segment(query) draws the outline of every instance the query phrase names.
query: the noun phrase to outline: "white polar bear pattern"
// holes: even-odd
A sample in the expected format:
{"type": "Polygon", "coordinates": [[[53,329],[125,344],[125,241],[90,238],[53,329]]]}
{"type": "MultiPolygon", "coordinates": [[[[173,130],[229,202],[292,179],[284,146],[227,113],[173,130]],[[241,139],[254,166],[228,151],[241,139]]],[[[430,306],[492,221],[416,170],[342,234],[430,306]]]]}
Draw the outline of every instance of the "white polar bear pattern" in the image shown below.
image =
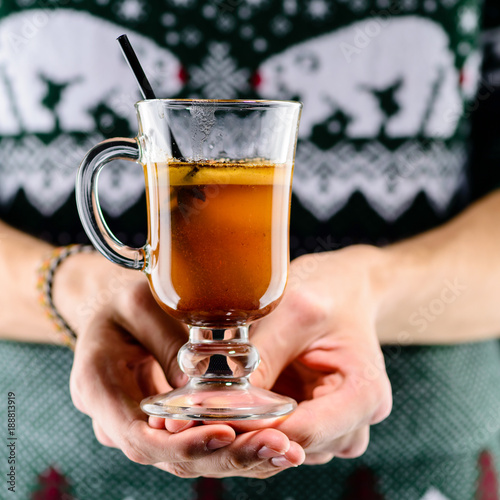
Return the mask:
{"type": "Polygon", "coordinates": [[[406,16],[387,20],[377,18],[358,22],[333,32],[298,44],[270,58],[262,64],[258,72],[260,77],[259,94],[266,98],[290,98],[297,95],[305,103],[299,132],[301,137],[309,137],[314,125],[322,122],[340,109],[351,119],[345,134],[352,138],[374,138],[380,133],[385,117],[372,90],[384,90],[400,80],[402,84],[395,93],[395,98],[400,110],[387,120],[385,132],[390,137],[412,137],[421,131],[428,137],[449,138],[455,131],[462,106],[459,84],[459,74],[454,65],[454,57],[449,48],[449,37],[440,25],[432,21],[415,16],[406,16]],[[364,32],[370,33],[370,25],[379,27],[379,33],[371,38],[364,32]],[[432,92],[437,84],[437,95],[432,99],[432,92]]]}
{"type": "Polygon", "coordinates": [[[465,153],[462,146],[448,147],[442,140],[454,136],[463,108],[463,100],[459,73],[454,64],[454,56],[449,47],[449,37],[438,23],[416,16],[404,16],[386,21],[376,18],[358,22],[333,32],[298,44],[266,60],[258,70],[258,91],[262,98],[300,98],[304,104],[300,125],[293,191],[304,207],[320,220],[326,221],[345,206],[354,192],[361,192],[374,210],[387,221],[394,221],[406,211],[420,192],[425,192],[431,205],[438,214],[444,212],[453,196],[465,183],[464,169],[465,153]],[[314,126],[325,122],[339,110],[348,117],[344,133],[347,139],[339,139],[328,149],[319,149],[311,139],[314,126]],[[395,105],[392,114],[386,115],[376,94],[392,87],[395,105]],[[389,138],[407,138],[394,152],[379,138],[384,131],[389,138]],[[423,147],[414,139],[419,133],[435,142],[434,147],[423,147]],[[356,146],[348,139],[365,139],[365,144],[356,146]],[[370,26],[379,26],[379,34],[369,37],[366,33],[374,33],[370,26]]]}
{"type": "MultiPolygon", "coordinates": [[[[94,131],[96,126],[90,111],[101,103],[106,103],[118,116],[128,119],[131,130],[136,130],[137,126],[133,104],[140,96],[136,83],[122,55],[115,39],[124,32],[124,28],[82,11],[64,9],[48,10],[31,10],[9,16],[0,22],[0,135],[13,135],[21,132],[36,133],[46,133],[54,130],[56,117],[42,102],[47,92],[46,79],[59,84],[67,84],[55,109],[61,129],[66,132],[77,131],[94,131]]],[[[159,97],[170,97],[179,92],[183,85],[180,75],[181,66],[177,58],[169,51],[161,47],[146,37],[127,30],[132,43],[159,97]]]]}
{"type": "MultiPolygon", "coordinates": [[[[104,104],[119,116],[126,119],[132,132],[138,129],[133,103],[141,97],[136,82],[123,57],[115,38],[126,31],[159,97],[176,95],[182,87],[180,62],[173,54],[142,35],[84,12],[69,9],[41,10],[35,9],[12,15],[0,21],[0,135],[6,136],[0,141],[0,203],[9,203],[22,188],[30,202],[43,215],[50,216],[65,203],[74,189],[76,170],[86,151],[103,138],[96,130],[96,124],[91,112],[100,104],[104,104]],[[54,111],[44,106],[43,101],[48,91],[47,80],[66,86],[54,111]],[[34,134],[49,133],[56,130],[56,118],[63,133],[48,142],[43,141],[34,134]],[[90,133],[83,142],[74,136],[74,131],[90,133]],[[21,139],[14,136],[25,133],[21,139]]],[[[99,189],[102,207],[111,215],[118,215],[135,204],[144,191],[144,177],[141,169],[133,164],[121,169],[119,177],[113,176],[113,167],[106,168],[100,178],[99,189]]]]}

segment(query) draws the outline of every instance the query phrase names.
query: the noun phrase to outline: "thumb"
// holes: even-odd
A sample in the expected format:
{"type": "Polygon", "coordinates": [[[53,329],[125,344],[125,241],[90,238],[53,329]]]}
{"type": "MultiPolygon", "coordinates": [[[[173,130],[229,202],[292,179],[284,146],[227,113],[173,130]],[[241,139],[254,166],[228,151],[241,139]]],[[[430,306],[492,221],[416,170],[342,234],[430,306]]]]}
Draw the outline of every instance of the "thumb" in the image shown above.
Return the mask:
{"type": "Polygon", "coordinates": [[[164,372],[169,385],[173,388],[181,387],[186,383],[188,379],[187,375],[183,373],[178,362],[178,353],[181,348],[187,341],[187,336],[182,325],[176,324],[167,320],[163,316],[161,324],[156,325],[157,335],[146,335],[144,339],[141,339],[141,343],[149,350],[159,363],[164,372]]]}
{"type": "Polygon", "coordinates": [[[169,385],[173,388],[181,387],[187,382],[188,378],[182,371],[178,363],[177,356],[180,349],[187,341],[186,336],[177,335],[172,327],[156,325],[155,330],[155,334],[151,336],[151,330],[146,329],[138,332],[134,335],[142,345],[158,362],[164,374],[169,385]]]}
{"type": "MultiPolygon", "coordinates": [[[[266,389],[271,389],[275,383],[280,374],[291,361],[300,354],[300,347],[294,348],[296,343],[287,342],[283,342],[285,332],[279,334],[270,330],[263,324],[251,339],[253,345],[257,348],[260,358],[260,363],[256,370],[250,375],[250,380],[253,385],[266,389]]],[[[294,335],[291,331],[290,337],[294,335]]]]}
{"type": "Polygon", "coordinates": [[[135,295],[140,295],[140,300],[134,301],[132,307],[122,307],[116,320],[137,339],[148,352],[152,354],[162,367],[168,382],[173,387],[183,386],[187,380],[186,376],[181,370],[177,361],[177,355],[180,348],[187,342],[188,338],[186,327],[182,324],[166,314],[158,305],[148,289],[138,291],[135,295]]]}
{"type": "Polygon", "coordinates": [[[183,331],[179,331],[177,335],[173,336],[173,332],[171,328],[167,336],[163,337],[162,344],[158,350],[157,359],[162,367],[168,382],[174,388],[182,387],[186,384],[189,378],[182,370],[178,360],[178,354],[182,346],[188,341],[187,337],[183,331]]]}
{"type": "Polygon", "coordinates": [[[272,387],[283,370],[295,359],[300,356],[319,335],[320,331],[317,319],[311,315],[306,302],[302,301],[288,300],[286,296],[279,307],[268,316],[254,325],[251,331],[251,342],[257,349],[261,358],[261,362],[250,378],[252,384],[267,389],[272,387]]]}

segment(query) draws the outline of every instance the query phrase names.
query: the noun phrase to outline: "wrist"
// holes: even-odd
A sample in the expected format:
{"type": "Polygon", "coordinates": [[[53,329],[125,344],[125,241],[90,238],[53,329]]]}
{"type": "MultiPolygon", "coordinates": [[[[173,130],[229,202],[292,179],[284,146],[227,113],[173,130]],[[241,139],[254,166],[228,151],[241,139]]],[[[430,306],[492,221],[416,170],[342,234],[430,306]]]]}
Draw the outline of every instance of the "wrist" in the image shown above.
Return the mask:
{"type": "Polygon", "coordinates": [[[411,317],[411,305],[419,302],[426,292],[426,281],[430,271],[434,276],[431,256],[425,247],[414,245],[409,241],[385,247],[380,249],[380,258],[373,270],[374,287],[377,291],[377,306],[376,325],[377,335],[381,344],[409,344],[409,338],[413,333],[409,322],[411,317]]]}
{"type": "Polygon", "coordinates": [[[397,280],[394,276],[399,272],[396,267],[398,263],[391,251],[387,247],[365,246],[369,248],[369,258],[365,259],[366,264],[366,273],[370,292],[370,297],[375,324],[378,326],[380,319],[386,316],[389,307],[391,303],[391,297],[398,292],[396,290],[397,280]]]}
{"type": "MultiPolygon", "coordinates": [[[[341,273],[347,275],[349,282],[345,285],[349,290],[352,286],[354,296],[347,299],[359,303],[362,310],[366,312],[366,318],[372,323],[376,323],[380,315],[384,313],[386,304],[390,303],[389,297],[393,292],[394,281],[392,278],[394,257],[386,249],[370,245],[360,244],[331,252],[332,262],[336,262],[337,257],[341,257],[342,267],[341,273]],[[342,257],[341,253],[346,253],[342,257]]],[[[338,260],[331,272],[334,276],[337,271],[338,260]]],[[[346,314],[352,314],[352,307],[347,306],[346,314]]]]}
{"type": "Polygon", "coordinates": [[[56,309],[77,335],[84,330],[97,311],[111,304],[114,296],[122,290],[132,281],[140,279],[141,273],[124,269],[110,262],[98,252],[72,255],[61,263],[55,274],[53,284],[53,302],[56,309]]]}
{"type": "Polygon", "coordinates": [[[57,309],[54,304],[53,295],[53,289],[54,275],[64,261],[73,255],[84,253],[89,253],[94,251],[93,247],[86,245],[69,245],[67,246],[55,248],[47,258],[43,261],[38,270],[37,290],[39,291],[39,303],[42,306],[47,317],[58,332],[58,343],[62,343],[72,348],[76,340],[76,333],[57,309]]]}

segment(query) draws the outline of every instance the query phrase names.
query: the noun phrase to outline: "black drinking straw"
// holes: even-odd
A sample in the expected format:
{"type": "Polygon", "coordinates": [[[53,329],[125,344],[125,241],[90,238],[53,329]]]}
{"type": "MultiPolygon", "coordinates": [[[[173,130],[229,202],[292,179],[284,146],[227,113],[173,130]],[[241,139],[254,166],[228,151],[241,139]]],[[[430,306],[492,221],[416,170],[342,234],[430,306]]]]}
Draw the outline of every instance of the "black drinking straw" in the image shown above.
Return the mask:
{"type": "MultiPolygon", "coordinates": [[[[147,78],[127,35],[124,34],[116,38],[122,50],[123,54],[137,81],[139,88],[144,99],[157,99],[148,79],[147,78]]],[[[180,151],[170,128],[168,128],[170,135],[171,148],[173,157],[181,161],[185,161],[185,160],[180,151]]]]}
{"type": "Polygon", "coordinates": [[[123,34],[117,38],[118,43],[119,43],[126,61],[133,72],[135,76],[142,95],[144,99],[156,99],[155,94],[146,76],[134,50],[131,45],[127,35],[123,34]]]}

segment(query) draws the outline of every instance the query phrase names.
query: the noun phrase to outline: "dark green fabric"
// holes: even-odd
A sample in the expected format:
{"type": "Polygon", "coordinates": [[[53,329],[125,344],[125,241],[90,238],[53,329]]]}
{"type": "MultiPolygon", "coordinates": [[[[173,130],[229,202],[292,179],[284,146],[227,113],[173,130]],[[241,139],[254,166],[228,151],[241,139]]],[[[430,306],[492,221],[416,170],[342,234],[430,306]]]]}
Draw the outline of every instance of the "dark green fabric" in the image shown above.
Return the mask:
{"type": "MultiPolygon", "coordinates": [[[[353,33],[347,40],[353,45],[358,23],[374,18],[389,19],[381,34],[403,18],[431,20],[448,37],[454,66],[460,74],[467,58],[476,48],[479,2],[474,0],[404,0],[400,2],[364,0],[326,2],[308,0],[276,2],[261,0],[254,2],[222,0],[206,1],[195,0],[158,2],[66,0],[61,3],[35,4],[5,0],[0,4],[0,19],[13,12],[26,10],[27,5],[36,10],[46,4],[49,16],[64,9],[89,12],[95,17],[110,20],[113,24],[147,36],[173,53],[182,63],[188,76],[187,82],[174,97],[210,97],[241,98],[256,97],[259,89],[252,86],[254,72],[268,59],[293,45],[297,46],[317,36],[332,34],[345,27],[352,27],[353,33]],[[217,85],[211,88],[200,73],[211,71],[212,78],[222,75],[217,85]],[[126,5],[138,5],[138,15],[127,18],[124,13],[126,5]],[[467,30],[460,28],[470,12],[477,20],[467,30]],[[265,40],[265,48],[256,48],[256,40],[265,40]],[[275,29],[276,23],[283,25],[282,33],[275,29]],[[243,35],[245,29],[253,35],[243,35]]],[[[351,145],[360,158],[358,163],[347,163],[349,171],[361,170],[374,163],[379,164],[379,174],[384,176],[386,193],[405,189],[404,182],[413,168],[427,170],[428,182],[440,179],[443,187],[448,181],[450,200],[438,208],[424,192],[417,194],[403,213],[386,207],[384,213],[376,210],[363,193],[356,190],[351,193],[350,201],[327,218],[318,219],[303,203],[295,190],[292,208],[292,255],[303,253],[318,245],[310,241],[310,237],[329,237],[333,247],[359,242],[384,244],[433,227],[460,211],[468,201],[465,171],[467,124],[461,120],[452,136],[443,138],[429,137],[421,130],[408,137],[394,138],[387,135],[386,126],[401,106],[397,101],[399,85],[406,78],[402,75],[385,88],[369,88],[377,97],[384,118],[378,131],[372,137],[347,140],[346,131],[352,119],[345,111],[332,109],[332,114],[314,126],[309,137],[299,139],[295,184],[312,171],[337,196],[332,187],[336,168],[354,155],[342,153],[343,144],[351,145]],[[422,153],[424,164],[413,165],[412,161],[422,153]],[[442,151],[432,153],[436,147],[442,151]]],[[[26,175],[33,175],[26,150],[36,157],[47,155],[47,162],[39,165],[36,170],[61,168],[56,159],[62,153],[56,139],[62,136],[70,144],[72,156],[66,168],[76,169],[83,152],[99,139],[121,135],[132,136],[137,132],[104,101],[88,111],[96,124],[93,133],[63,132],[60,125],[58,106],[64,93],[73,81],[56,82],[46,77],[43,105],[56,117],[55,128],[49,133],[19,133],[0,144],[0,174],[8,175],[14,168],[26,175]]],[[[0,217],[16,226],[57,244],[87,240],[77,220],[74,198],[72,194],[56,211],[49,211],[43,216],[27,202],[22,189],[0,205],[0,217]]],[[[144,197],[139,197],[137,205],[117,216],[104,210],[111,227],[126,243],[137,245],[145,240],[146,229],[144,197]]],[[[280,98],[302,98],[306,108],[312,109],[310,94],[297,95],[284,91],[280,98]]],[[[429,110],[435,105],[436,91],[431,89],[426,97],[429,110]]],[[[96,54],[96,71],[106,72],[106,62],[96,54]]],[[[110,37],[102,51],[108,56],[115,43],[110,37]]],[[[323,103],[331,106],[337,95],[332,86],[331,94],[323,103]]],[[[34,42],[48,28],[35,26],[34,42]]],[[[357,61],[354,57],[350,64],[339,60],[339,69],[352,67],[357,61]]],[[[14,38],[13,46],[23,48],[31,39],[21,42],[14,38]]],[[[346,81],[348,85],[364,88],[366,84],[346,81]]],[[[441,82],[439,70],[433,85],[439,87],[441,82]]],[[[415,58],[419,50],[415,48],[407,57],[415,58]]],[[[379,40],[375,36],[367,48],[379,40]]],[[[313,202],[314,195],[308,194],[309,202],[313,202]]],[[[428,118],[422,117],[422,129],[428,118]]],[[[131,105],[137,94],[129,97],[131,105]]]]}
{"type": "MultiPolygon", "coordinates": [[[[180,479],[153,468],[132,463],[118,450],[104,447],[98,443],[94,435],[90,418],[78,412],[72,405],[69,390],[69,376],[73,355],[68,349],[52,346],[32,345],[3,342],[0,351],[0,365],[2,369],[2,394],[11,391],[15,393],[16,402],[17,438],[16,493],[12,498],[28,499],[37,486],[37,477],[50,466],[56,466],[69,481],[72,495],[79,500],[92,500],[97,499],[122,500],[126,498],[152,498],[153,492],[158,495],[165,491],[165,498],[192,500],[192,480],[180,479]]],[[[1,420],[5,422],[5,405],[2,405],[1,420]]],[[[4,495],[5,491],[3,483],[0,498],[10,498],[4,495]]],[[[4,472],[5,463],[1,465],[4,472]]]]}
{"type": "MultiPolygon", "coordinates": [[[[471,500],[476,490],[478,450],[489,450],[500,458],[500,363],[500,344],[496,341],[450,347],[386,349],[386,362],[394,393],[394,410],[387,420],[372,428],[370,445],[365,455],[355,460],[334,459],[331,463],[321,466],[305,466],[285,472],[267,480],[228,479],[223,481],[224,497],[229,500],[244,500],[274,498],[281,500],[312,498],[323,500],[350,498],[349,493],[357,485],[349,482],[360,470],[371,469],[376,478],[375,490],[386,499],[420,500],[431,487],[437,488],[446,497],[455,500],[471,500]]],[[[17,401],[18,441],[18,498],[26,498],[35,487],[37,476],[50,465],[56,465],[70,481],[72,494],[79,500],[141,498],[191,499],[196,497],[193,487],[194,480],[179,479],[150,467],[130,463],[119,451],[103,447],[95,440],[90,419],[72,408],[68,387],[72,353],[64,348],[3,342],[0,351],[0,365],[2,369],[2,390],[15,392],[17,401]]],[[[5,422],[5,404],[0,415],[5,422]]]]}

